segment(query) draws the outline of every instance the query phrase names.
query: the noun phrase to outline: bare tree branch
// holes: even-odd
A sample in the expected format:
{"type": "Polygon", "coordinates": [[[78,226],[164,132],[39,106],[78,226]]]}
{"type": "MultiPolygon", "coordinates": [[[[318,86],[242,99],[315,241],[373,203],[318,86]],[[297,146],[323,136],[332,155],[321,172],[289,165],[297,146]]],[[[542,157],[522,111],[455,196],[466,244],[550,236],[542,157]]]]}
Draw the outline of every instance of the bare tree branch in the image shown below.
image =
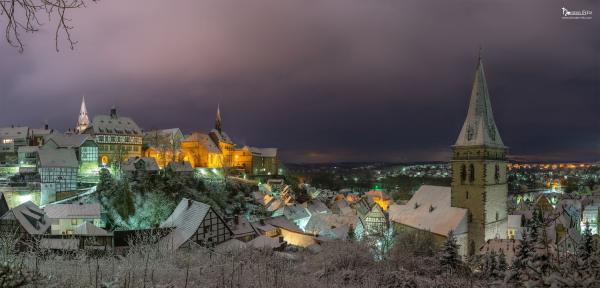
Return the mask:
{"type": "Polygon", "coordinates": [[[22,52],[24,51],[24,44],[21,37],[23,32],[37,32],[42,25],[38,18],[39,14],[46,14],[48,18],[48,22],[56,21],[55,38],[55,43],[56,51],[59,52],[59,40],[63,34],[71,50],[78,43],[72,39],[71,34],[72,26],[68,24],[71,20],[67,15],[67,11],[85,7],[86,1],[96,2],[98,0],[0,0],[0,19],[6,20],[5,27],[5,38],[8,43],[22,52]]]}

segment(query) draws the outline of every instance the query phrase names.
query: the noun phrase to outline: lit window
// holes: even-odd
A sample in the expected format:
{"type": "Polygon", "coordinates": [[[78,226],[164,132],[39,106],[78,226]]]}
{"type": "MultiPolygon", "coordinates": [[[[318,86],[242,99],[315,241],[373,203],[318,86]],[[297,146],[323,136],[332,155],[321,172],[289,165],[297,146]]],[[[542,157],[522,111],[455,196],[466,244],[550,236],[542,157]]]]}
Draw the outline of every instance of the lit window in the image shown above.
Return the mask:
{"type": "Polygon", "coordinates": [[[77,219],[71,219],[71,225],[77,225],[77,219]]]}
{"type": "Polygon", "coordinates": [[[3,144],[9,144],[13,143],[14,140],[12,139],[3,139],[3,144]]]}

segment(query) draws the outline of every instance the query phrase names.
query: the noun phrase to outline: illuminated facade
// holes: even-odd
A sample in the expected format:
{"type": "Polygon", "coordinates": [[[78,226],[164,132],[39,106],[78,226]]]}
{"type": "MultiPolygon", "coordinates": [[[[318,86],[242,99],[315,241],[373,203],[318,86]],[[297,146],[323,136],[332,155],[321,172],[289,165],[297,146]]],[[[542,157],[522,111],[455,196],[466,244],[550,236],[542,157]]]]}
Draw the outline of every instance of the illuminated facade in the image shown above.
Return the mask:
{"type": "Polygon", "coordinates": [[[12,127],[0,128],[0,165],[14,165],[18,164],[18,148],[24,146],[28,146],[30,131],[29,127],[18,127],[10,126],[12,127]]]}
{"type": "Polygon", "coordinates": [[[507,148],[502,141],[494,120],[482,62],[480,56],[472,89],[468,113],[462,129],[456,142],[452,149],[453,156],[451,164],[452,170],[451,206],[468,209],[468,255],[472,255],[489,239],[506,238],[508,188],[507,183],[507,163],[506,158],[507,148]]]}
{"type": "Polygon", "coordinates": [[[171,162],[179,160],[181,143],[184,139],[184,136],[179,128],[172,128],[170,129],[156,130],[145,132],[143,139],[143,157],[151,157],[155,159],[160,168],[164,168],[171,162]]]}
{"type": "Polygon", "coordinates": [[[120,162],[131,157],[138,157],[142,156],[142,141],[143,135],[141,130],[135,122],[131,118],[118,116],[115,108],[113,107],[110,112],[110,115],[101,115],[95,116],[90,127],[83,132],[92,135],[98,144],[98,158],[101,165],[107,165],[120,162]]]}
{"type": "Polygon", "coordinates": [[[69,148],[74,149],[79,166],[79,175],[83,176],[90,175],[95,175],[98,173],[99,163],[98,145],[92,136],[87,134],[52,134],[46,138],[43,148],[51,148],[55,149],[60,148],[69,148]]]}

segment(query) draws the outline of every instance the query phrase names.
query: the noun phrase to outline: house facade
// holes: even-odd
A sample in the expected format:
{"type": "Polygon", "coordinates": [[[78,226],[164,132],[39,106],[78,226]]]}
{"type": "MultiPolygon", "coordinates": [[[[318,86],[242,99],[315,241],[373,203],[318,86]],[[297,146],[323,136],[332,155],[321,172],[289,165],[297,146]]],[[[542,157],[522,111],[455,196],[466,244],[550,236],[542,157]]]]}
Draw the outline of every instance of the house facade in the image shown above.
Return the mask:
{"type": "Polygon", "coordinates": [[[94,117],[90,127],[87,128],[83,133],[92,135],[98,145],[98,160],[101,165],[107,166],[111,164],[117,164],[131,157],[138,157],[142,156],[142,151],[143,135],[141,130],[135,122],[131,118],[118,116],[116,108],[112,108],[109,115],[99,115],[94,117]]]}

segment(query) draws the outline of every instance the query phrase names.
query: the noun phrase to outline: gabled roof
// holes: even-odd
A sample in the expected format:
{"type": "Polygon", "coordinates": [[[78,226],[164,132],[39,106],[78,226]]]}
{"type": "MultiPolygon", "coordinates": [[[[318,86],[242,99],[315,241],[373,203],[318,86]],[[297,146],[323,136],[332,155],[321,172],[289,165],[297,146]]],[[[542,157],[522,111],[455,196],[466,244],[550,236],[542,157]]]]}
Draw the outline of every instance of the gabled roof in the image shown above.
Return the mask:
{"type": "Polygon", "coordinates": [[[415,193],[406,205],[400,205],[394,204],[390,206],[388,211],[390,220],[401,224],[422,230],[427,230],[442,236],[446,236],[450,230],[453,230],[455,235],[461,234],[467,232],[467,209],[451,207],[451,188],[449,187],[422,185],[415,193]]]}
{"type": "Polygon", "coordinates": [[[25,230],[25,231],[31,235],[38,235],[45,234],[49,228],[50,228],[51,224],[48,218],[42,210],[32,202],[28,201],[17,206],[10,210],[0,218],[7,220],[16,220],[25,230]]]}
{"type": "Polygon", "coordinates": [[[23,127],[4,127],[0,128],[0,139],[15,138],[27,138],[29,133],[29,128],[25,126],[23,127]]]}
{"type": "Polygon", "coordinates": [[[193,236],[200,226],[206,216],[211,209],[209,205],[189,199],[183,198],[173,212],[160,226],[162,228],[174,228],[174,230],[166,236],[160,240],[161,245],[168,249],[176,250],[193,236]]]}
{"type": "Polygon", "coordinates": [[[48,147],[46,148],[39,149],[38,154],[39,159],[40,163],[40,168],[44,167],[57,168],[55,167],[66,168],[78,168],[79,164],[74,150],[70,148],[60,148],[56,149],[48,147]]]}
{"type": "Polygon", "coordinates": [[[86,221],[86,222],[82,223],[75,228],[74,233],[75,235],[88,236],[110,236],[110,233],[103,229],[98,227],[93,224],[86,221]]]}
{"type": "Polygon", "coordinates": [[[115,114],[114,116],[106,115],[99,115],[94,117],[91,125],[85,132],[89,133],[98,134],[128,135],[142,136],[142,132],[138,125],[129,117],[122,117],[115,114]]]}
{"type": "Polygon", "coordinates": [[[45,142],[49,142],[51,141],[55,143],[56,147],[63,148],[77,148],[84,144],[87,140],[94,140],[92,136],[88,134],[66,134],[54,133],[45,137],[45,142]]]}
{"type": "Polygon", "coordinates": [[[483,145],[493,147],[505,147],[503,143],[495,123],[494,119],[487,85],[482,60],[480,56],[478,62],[472,88],[467,116],[457,140],[454,146],[476,146],[483,145]]]}
{"type": "Polygon", "coordinates": [[[137,170],[136,165],[137,163],[138,165],[143,164],[144,169],[142,170],[144,171],[159,171],[160,169],[155,159],[151,157],[131,157],[122,163],[121,168],[122,171],[129,171],[129,172],[137,170]]]}
{"type": "Polygon", "coordinates": [[[52,219],[68,219],[91,218],[101,218],[101,205],[98,203],[92,204],[88,204],[72,203],[70,204],[49,204],[45,205],[43,209],[47,216],[52,219]]]}
{"type": "Polygon", "coordinates": [[[227,143],[233,144],[233,142],[227,133],[223,131],[220,131],[216,129],[212,129],[210,132],[210,134],[215,136],[217,139],[219,141],[227,143]]]}
{"type": "Polygon", "coordinates": [[[183,142],[198,142],[210,153],[221,153],[220,149],[218,147],[211,138],[207,134],[199,132],[193,132],[193,133],[184,139],[183,142]]]}

